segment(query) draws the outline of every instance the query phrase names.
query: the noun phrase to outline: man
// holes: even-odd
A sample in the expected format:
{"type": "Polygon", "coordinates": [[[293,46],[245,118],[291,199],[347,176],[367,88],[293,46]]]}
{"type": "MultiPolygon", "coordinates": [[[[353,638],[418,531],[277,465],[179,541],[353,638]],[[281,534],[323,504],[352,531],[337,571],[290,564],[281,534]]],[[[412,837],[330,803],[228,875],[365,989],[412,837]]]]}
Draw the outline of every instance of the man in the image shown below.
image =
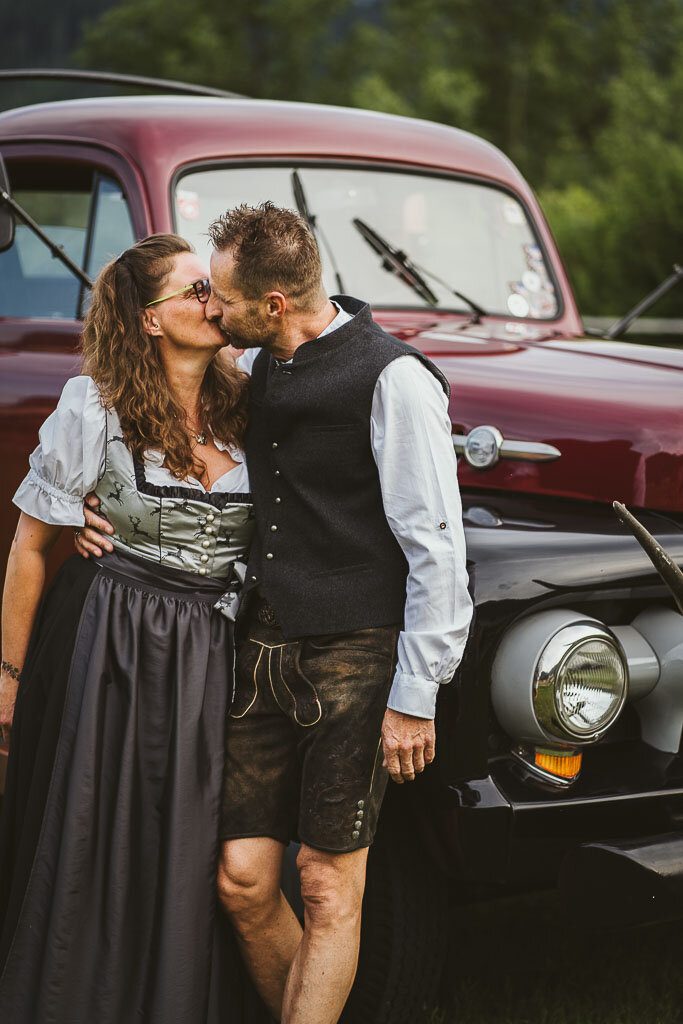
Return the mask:
{"type": "Polygon", "coordinates": [[[219,895],[233,922],[248,969],[272,1014],[288,1024],[333,1024],[338,1020],[356,973],[366,863],[388,775],[399,783],[411,780],[435,758],[434,707],[439,685],[450,680],[461,658],[472,611],[466,585],[464,545],[445,378],[422,354],[387,334],[373,321],[368,305],[348,296],[326,297],[317,246],[304,221],[293,212],[265,204],[231,210],[210,226],[212,292],[205,314],[219,325],[231,345],[245,350],[239,364],[251,374],[249,423],[245,445],[257,520],[240,619],[235,695],[227,727],[219,895]],[[301,842],[298,864],[306,918],[304,933],[279,888],[286,842],[297,836],[301,842]]]}

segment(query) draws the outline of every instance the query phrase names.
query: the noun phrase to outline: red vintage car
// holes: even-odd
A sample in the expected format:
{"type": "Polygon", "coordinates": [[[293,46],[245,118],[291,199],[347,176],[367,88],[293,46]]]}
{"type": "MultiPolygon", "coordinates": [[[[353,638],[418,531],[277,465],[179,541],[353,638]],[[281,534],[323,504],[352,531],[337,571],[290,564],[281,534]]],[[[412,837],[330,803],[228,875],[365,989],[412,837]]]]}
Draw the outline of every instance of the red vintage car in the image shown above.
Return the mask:
{"type": "MultiPolygon", "coordinates": [[[[439,760],[417,785],[390,793],[371,861],[361,965],[347,1019],[407,1022],[433,987],[444,956],[445,885],[497,889],[562,884],[576,912],[636,922],[683,915],[683,757],[683,596],[675,565],[683,562],[683,351],[585,336],[566,272],[541,210],[529,186],[506,156],[481,138],[437,124],[357,110],[258,100],[174,95],[77,100],[20,108],[0,115],[0,148],[13,198],[89,277],[135,239],[155,231],[177,231],[208,254],[207,224],[230,205],[264,201],[299,208],[317,232],[329,290],[367,298],[383,327],[430,355],[450,381],[453,442],[458,453],[475,615],[470,641],[456,681],[444,690],[438,706],[439,760]],[[612,509],[613,499],[626,503],[663,547],[663,577],[612,509]]],[[[0,508],[3,563],[18,518],[10,498],[26,471],[28,454],[66,379],[78,372],[77,345],[89,289],[17,216],[13,243],[0,254],[0,440],[6,487],[0,508]]],[[[72,549],[67,537],[57,557],[72,549]]]]}

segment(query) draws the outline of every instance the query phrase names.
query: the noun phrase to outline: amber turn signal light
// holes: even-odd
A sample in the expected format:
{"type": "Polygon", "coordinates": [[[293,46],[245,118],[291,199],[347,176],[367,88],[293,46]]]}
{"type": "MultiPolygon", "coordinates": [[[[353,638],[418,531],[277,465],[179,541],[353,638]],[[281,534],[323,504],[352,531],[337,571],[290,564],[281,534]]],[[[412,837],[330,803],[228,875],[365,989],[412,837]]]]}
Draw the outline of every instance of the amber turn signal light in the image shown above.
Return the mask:
{"type": "Polygon", "coordinates": [[[580,771],[582,760],[582,753],[569,752],[565,754],[560,754],[556,751],[549,751],[535,748],[535,765],[544,771],[559,778],[567,780],[575,780],[580,771]]]}

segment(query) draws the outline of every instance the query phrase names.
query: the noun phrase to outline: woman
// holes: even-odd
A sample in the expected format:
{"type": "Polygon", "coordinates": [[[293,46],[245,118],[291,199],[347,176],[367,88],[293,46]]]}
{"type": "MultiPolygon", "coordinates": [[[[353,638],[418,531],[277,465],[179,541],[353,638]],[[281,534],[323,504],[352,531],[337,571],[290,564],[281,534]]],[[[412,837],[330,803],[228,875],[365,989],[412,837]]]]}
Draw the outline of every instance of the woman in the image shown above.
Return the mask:
{"type": "Polygon", "coordinates": [[[232,618],[243,558],[252,532],[249,484],[240,446],[246,418],[245,377],[216,356],[225,339],[203,313],[210,291],[205,267],[181,237],[157,234],[139,242],[103,269],[96,283],[83,334],[84,375],[67,382],[56,410],[43,425],[29,473],[13,499],[22,512],[9,562],[3,602],[0,726],[12,734],[0,844],[0,913],[4,919],[0,941],[0,1019],[17,1024],[139,1024],[241,1024],[262,1019],[262,1011],[246,986],[231,940],[215,910],[215,882],[224,721],[232,685],[232,618]],[[46,556],[64,526],[83,526],[82,499],[93,489],[113,527],[114,552],[86,561],[75,555],[63,565],[39,608],[46,556]]]}

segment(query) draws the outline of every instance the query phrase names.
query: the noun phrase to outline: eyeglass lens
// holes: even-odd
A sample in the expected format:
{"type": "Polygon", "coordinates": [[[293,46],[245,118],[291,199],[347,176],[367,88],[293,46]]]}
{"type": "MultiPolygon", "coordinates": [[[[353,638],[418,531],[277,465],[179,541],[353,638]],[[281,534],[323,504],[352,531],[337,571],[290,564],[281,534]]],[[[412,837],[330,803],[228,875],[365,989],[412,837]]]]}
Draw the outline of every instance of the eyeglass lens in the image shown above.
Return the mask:
{"type": "Polygon", "coordinates": [[[195,295],[199,301],[204,304],[208,302],[211,292],[210,283],[208,279],[201,279],[193,284],[195,295]]]}

